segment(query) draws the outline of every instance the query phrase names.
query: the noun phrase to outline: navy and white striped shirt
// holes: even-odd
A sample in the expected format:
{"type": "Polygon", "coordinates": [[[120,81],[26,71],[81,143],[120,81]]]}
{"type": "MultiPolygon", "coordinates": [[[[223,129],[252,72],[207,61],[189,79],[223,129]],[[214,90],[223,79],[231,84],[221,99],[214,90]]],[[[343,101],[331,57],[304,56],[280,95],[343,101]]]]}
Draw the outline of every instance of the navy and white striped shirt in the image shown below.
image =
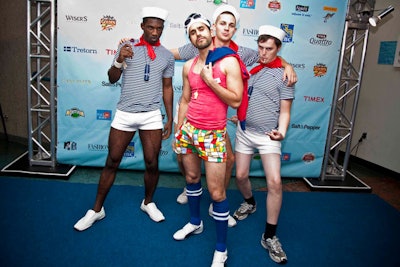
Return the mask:
{"type": "Polygon", "coordinates": [[[278,128],[279,117],[280,113],[280,101],[287,99],[294,99],[294,87],[287,87],[285,83],[282,79],[284,70],[281,68],[264,68],[257,73],[251,76],[249,80],[249,87],[253,87],[250,97],[246,120],[246,129],[252,130],[262,134],[278,128]]]}
{"type": "MultiPolygon", "coordinates": [[[[138,39],[131,43],[133,49],[134,55],[131,59],[126,57],[125,61],[127,65],[127,69],[123,69],[122,78],[122,86],[120,98],[117,104],[117,109],[123,111],[132,113],[153,111],[158,109],[162,106],[163,88],[163,83],[162,78],[169,78],[173,77],[174,71],[175,61],[172,53],[162,45],[155,47],[154,45],[153,47],[157,57],[152,61],[148,56],[146,46],[134,46],[138,41],[138,39]],[[145,64],[150,64],[149,81],[144,81],[145,64]]],[[[123,45],[131,42],[125,42],[119,46],[113,62],[117,59],[121,48],[123,45]]]]}

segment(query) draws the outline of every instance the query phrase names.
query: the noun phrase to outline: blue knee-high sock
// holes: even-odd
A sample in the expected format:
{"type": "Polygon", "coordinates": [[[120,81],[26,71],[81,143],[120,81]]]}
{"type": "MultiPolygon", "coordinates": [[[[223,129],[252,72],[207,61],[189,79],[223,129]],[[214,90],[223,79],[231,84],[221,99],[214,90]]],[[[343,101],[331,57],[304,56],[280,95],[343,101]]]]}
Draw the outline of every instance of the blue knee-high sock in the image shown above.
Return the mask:
{"type": "Polygon", "coordinates": [[[229,209],[229,204],[227,199],[224,200],[220,202],[217,202],[213,201],[213,217],[216,223],[216,229],[217,237],[216,250],[219,251],[224,252],[227,248],[226,244],[227,236],[228,223],[229,209]]]}
{"type": "Polygon", "coordinates": [[[199,182],[195,184],[187,184],[186,187],[186,194],[188,198],[188,203],[190,211],[190,223],[196,225],[200,225],[201,221],[200,214],[200,202],[202,193],[202,189],[201,182],[199,182]]]}

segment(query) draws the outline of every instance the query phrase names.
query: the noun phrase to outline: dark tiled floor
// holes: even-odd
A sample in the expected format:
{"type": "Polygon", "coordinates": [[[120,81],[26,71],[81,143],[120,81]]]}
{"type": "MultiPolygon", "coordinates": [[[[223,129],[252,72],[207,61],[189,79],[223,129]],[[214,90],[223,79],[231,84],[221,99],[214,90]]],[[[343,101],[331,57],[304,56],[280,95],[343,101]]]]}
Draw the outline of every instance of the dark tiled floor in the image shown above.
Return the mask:
{"type": "MultiPolygon", "coordinates": [[[[400,179],[398,173],[394,173],[370,164],[357,160],[351,160],[349,166],[349,170],[360,180],[372,188],[372,194],[377,194],[383,199],[395,208],[400,211],[400,179]]],[[[8,164],[27,151],[27,147],[18,143],[12,142],[7,142],[1,138],[0,143],[0,168],[2,169],[8,164]]],[[[97,183],[102,168],[82,167],[76,167],[72,174],[68,177],[67,182],[86,183],[97,183]]],[[[118,174],[115,183],[118,184],[142,185],[142,173],[138,171],[121,170],[118,174]]],[[[159,187],[183,188],[184,184],[184,180],[180,174],[176,173],[162,173],[160,178],[159,187]]],[[[283,187],[284,191],[299,192],[305,192],[314,190],[302,179],[289,179],[283,178],[283,187]]],[[[253,189],[263,191],[267,190],[264,179],[259,177],[252,178],[253,189]]],[[[232,178],[229,189],[236,189],[234,178],[232,178]]],[[[38,178],[47,179],[44,176],[38,178]]]]}

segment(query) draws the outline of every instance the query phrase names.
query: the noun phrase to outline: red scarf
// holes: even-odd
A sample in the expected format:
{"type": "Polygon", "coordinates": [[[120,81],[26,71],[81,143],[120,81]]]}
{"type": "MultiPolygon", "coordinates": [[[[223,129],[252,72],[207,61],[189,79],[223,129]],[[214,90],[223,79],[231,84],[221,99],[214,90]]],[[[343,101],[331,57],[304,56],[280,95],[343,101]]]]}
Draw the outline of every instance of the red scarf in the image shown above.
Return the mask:
{"type": "Polygon", "coordinates": [[[159,40],[153,45],[149,44],[148,42],[144,40],[143,35],[140,38],[139,42],[133,46],[146,46],[148,54],[148,55],[152,61],[153,60],[156,58],[156,55],[154,51],[153,46],[160,46],[160,42],[159,40]]]}
{"type": "MultiPolygon", "coordinates": [[[[230,48],[235,52],[237,52],[239,47],[238,46],[235,42],[231,40],[228,47],[230,48]]],[[[214,41],[215,37],[211,38],[213,39],[213,43],[214,45],[214,41]]]]}
{"type": "Polygon", "coordinates": [[[252,75],[256,74],[258,72],[265,67],[272,68],[281,68],[282,66],[282,62],[280,58],[278,57],[277,56],[274,60],[268,63],[264,64],[262,63],[251,69],[249,72],[252,75]]]}

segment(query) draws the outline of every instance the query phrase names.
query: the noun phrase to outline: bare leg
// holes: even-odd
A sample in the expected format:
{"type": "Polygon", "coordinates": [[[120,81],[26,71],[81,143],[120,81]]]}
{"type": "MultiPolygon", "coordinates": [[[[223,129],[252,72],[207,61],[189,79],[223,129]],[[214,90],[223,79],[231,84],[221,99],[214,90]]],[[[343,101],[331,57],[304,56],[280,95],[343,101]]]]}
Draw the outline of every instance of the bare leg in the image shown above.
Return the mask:
{"type": "Polygon", "coordinates": [[[264,170],[266,174],[266,179],[268,191],[266,202],[267,214],[267,223],[275,225],[278,223],[278,220],[282,203],[282,186],[280,173],[280,169],[281,163],[279,154],[265,154],[261,156],[264,170]]]}
{"type": "Polygon", "coordinates": [[[115,180],[116,173],[119,166],[122,158],[127,146],[134,136],[135,132],[130,132],[122,131],[112,128],[110,130],[108,144],[109,149],[106,161],[105,166],[102,171],[99,182],[97,192],[96,198],[93,210],[99,212],[103,205],[109,191],[115,180]]]}
{"type": "Polygon", "coordinates": [[[143,150],[145,165],[144,181],[145,187],[145,199],[144,204],[146,205],[152,201],[158,182],[159,178],[159,171],[158,162],[159,152],[161,148],[162,132],[161,128],[158,130],[139,130],[140,137],[143,148],[143,150]]]}
{"type": "Polygon", "coordinates": [[[249,172],[252,155],[250,154],[245,154],[238,152],[235,153],[236,163],[236,182],[237,186],[241,193],[243,197],[243,198],[247,199],[251,197],[252,195],[252,190],[251,183],[249,177],[249,172]]]}
{"type": "Polygon", "coordinates": [[[225,189],[227,189],[229,187],[230,181],[232,175],[232,171],[235,163],[235,156],[233,151],[232,146],[230,139],[229,135],[228,137],[228,132],[226,132],[226,139],[225,137],[226,142],[226,146],[227,158],[226,164],[225,183],[225,189]]]}

